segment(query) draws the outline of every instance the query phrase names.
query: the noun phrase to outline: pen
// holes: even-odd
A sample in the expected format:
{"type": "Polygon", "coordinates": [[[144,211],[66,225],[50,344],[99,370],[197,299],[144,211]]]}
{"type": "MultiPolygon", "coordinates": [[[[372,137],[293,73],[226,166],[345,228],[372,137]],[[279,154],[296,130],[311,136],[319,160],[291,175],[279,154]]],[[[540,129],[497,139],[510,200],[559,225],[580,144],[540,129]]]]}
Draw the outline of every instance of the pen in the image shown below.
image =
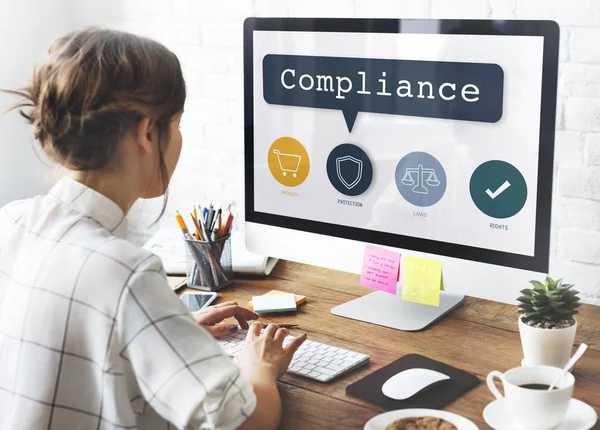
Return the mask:
{"type": "Polygon", "coordinates": [[[279,326],[279,328],[287,328],[285,329],[293,328],[297,328],[300,326],[297,324],[283,324],[273,323],[279,326]]]}
{"type": "Polygon", "coordinates": [[[212,231],[212,229],[211,229],[215,211],[214,211],[213,207],[209,208],[206,221],[206,226],[209,231],[212,231]]]}

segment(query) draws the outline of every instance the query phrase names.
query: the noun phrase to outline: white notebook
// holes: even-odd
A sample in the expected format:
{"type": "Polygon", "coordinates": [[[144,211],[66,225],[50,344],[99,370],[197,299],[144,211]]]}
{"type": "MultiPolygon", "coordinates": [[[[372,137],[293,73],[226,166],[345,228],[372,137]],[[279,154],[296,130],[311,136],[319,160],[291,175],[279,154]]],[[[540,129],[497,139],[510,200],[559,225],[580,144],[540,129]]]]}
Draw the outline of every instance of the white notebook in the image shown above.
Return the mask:
{"type": "MultiPolygon", "coordinates": [[[[161,258],[164,267],[167,274],[172,275],[186,275],[185,255],[185,245],[180,231],[175,228],[162,227],[143,247],[149,250],[161,258]]],[[[278,260],[274,258],[259,255],[251,253],[246,249],[243,234],[232,234],[232,263],[234,272],[239,274],[263,276],[269,275],[275,266],[278,260]]]]}

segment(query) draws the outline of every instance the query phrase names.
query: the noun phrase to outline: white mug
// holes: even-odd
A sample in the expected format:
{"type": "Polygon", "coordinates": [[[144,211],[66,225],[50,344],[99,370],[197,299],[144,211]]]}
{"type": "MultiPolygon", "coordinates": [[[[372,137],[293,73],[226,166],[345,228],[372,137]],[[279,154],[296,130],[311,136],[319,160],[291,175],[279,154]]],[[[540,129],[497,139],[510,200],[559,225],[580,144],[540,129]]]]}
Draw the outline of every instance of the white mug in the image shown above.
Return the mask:
{"type": "Polygon", "coordinates": [[[496,398],[504,402],[506,410],[512,421],[515,429],[538,430],[549,430],[560,424],[564,417],[573,392],[574,378],[571,373],[567,373],[552,391],[523,388],[519,385],[530,384],[538,384],[551,385],[562,372],[562,369],[548,366],[535,366],[531,367],[519,367],[511,369],[504,373],[493,371],[487,376],[487,386],[496,398]],[[498,378],[502,383],[504,390],[503,397],[494,382],[494,378],[498,378]]]}

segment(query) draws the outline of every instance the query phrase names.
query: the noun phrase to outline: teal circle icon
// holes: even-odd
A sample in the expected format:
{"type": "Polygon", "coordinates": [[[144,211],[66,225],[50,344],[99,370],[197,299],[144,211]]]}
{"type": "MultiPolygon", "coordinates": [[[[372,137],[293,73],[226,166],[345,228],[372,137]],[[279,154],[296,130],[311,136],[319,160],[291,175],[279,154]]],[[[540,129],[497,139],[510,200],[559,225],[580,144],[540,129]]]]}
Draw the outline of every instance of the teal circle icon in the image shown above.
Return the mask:
{"type": "Polygon", "coordinates": [[[477,208],[487,215],[494,218],[501,219],[509,218],[517,214],[523,207],[527,199],[527,185],[523,176],[517,168],[507,162],[497,160],[493,160],[481,164],[473,173],[470,180],[470,194],[473,201],[477,208]]]}

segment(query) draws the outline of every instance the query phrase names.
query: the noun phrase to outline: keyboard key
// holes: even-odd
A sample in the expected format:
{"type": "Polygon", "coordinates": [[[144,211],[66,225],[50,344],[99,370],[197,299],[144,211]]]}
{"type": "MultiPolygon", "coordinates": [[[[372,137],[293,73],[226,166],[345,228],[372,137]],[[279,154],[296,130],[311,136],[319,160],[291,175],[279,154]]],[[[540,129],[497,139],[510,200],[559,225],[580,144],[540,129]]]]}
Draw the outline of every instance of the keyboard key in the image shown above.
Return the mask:
{"type": "Polygon", "coordinates": [[[321,374],[321,373],[314,371],[310,373],[309,372],[308,376],[313,378],[317,378],[322,375],[321,374]]]}
{"type": "Polygon", "coordinates": [[[316,367],[314,370],[321,373],[325,375],[332,376],[336,374],[336,371],[329,369],[325,367],[316,367]]]}
{"type": "Polygon", "coordinates": [[[326,368],[328,368],[337,372],[339,372],[345,369],[345,367],[340,366],[329,363],[330,364],[327,364],[326,368]]]}

